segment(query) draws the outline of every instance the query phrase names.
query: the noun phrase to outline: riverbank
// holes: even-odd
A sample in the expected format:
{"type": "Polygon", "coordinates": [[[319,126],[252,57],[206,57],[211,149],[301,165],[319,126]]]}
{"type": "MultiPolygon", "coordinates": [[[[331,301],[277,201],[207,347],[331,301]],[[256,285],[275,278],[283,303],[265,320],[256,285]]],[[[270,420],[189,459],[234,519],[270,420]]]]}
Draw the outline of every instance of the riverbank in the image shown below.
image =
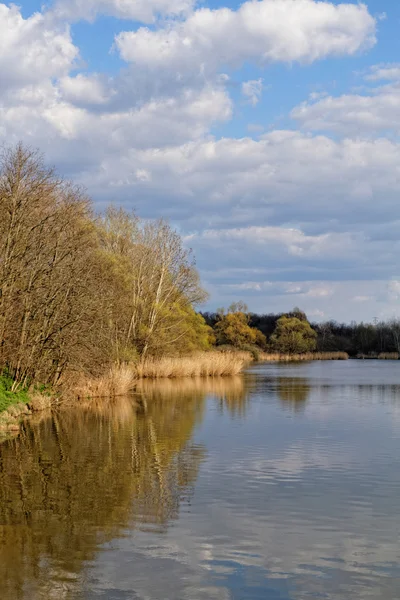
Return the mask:
{"type": "Polygon", "coordinates": [[[214,351],[201,353],[188,357],[150,359],[143,363],[127,364],[113,367],[104,375],[97,378],[81,377],[69,392],[73,397],[78,399],[115,397],[127,394],[131,391],[138,381],[146,379],[152,380],[169,379],[230,377],[235,376],[242,372],[244,368],[253,362],[294,362],[307,361],[346,360],[350,357],[344,352],[328,353],[310,353],[299,355],[243,351],[232,351],[226,352],[214,351]]]}
{"type": "MultiPolygon", "coordinates": [[[[145,379],[155,380],[162,379],[232,377],[241,373],[246,366],[253,362],[288,362],[338,360],[346,360],[350,357],[344,352],[323,353],[287,354],[262,352],[255,349],[252,351],[216,351],[198,353],[187,357],[166,357],[157,359],[152,358],[140,363],[131,363],[113,366],[103,375],[96,377],[82,375],[74,376],[70,375],[64,382],[63,395],[70,400],[113,397],[127,394],[131,391],[138,381],[145,379]]],[[[50,395],[44,395],[36,391],[31,393],[27,390],[13,391],[13,380],[3,375],[0,379],[0,427],[5,426],[3,422],[14,424],[17,419],[27,414],[27,410],[36,412],[51,407],[51,400],[50,395]]]]}
{"type": "Polygon", "coordinates": [[[29,392],[27,389],[13,390],[14,382],[11,378],[4,374],[0,376],[0,439],[13,433],[18,433],[20,429],[20,424],[23,419],[31,415],[35,412],[39,412],[51,407],[51,397],[40,393],[37,391],[29,392]]]}
{"type": "MultiPolygon", "coordinates": [[[[292,362],[348,360],[350,356],[343,352],[319,352],[295,355],[263,352],[255,350],[253,351],[216,351],[198,353],[188,357],[166,357],[158,359],[149,359],[143,363],[135,363],[113,366],[103,376],[93,377],[81,375],[69,378],[64,383],[62,394],[63,402],[70,404],[86,400],[114,398],[130,394],[135,390],[140,381],[196,380],[200,386],[207,386],[207,381],[220,379],[221,380],[237,377],[247,366],[254,362],[292,362]]],[[[52,397],[36,391],[21,390],[13,391],[13,380],[5,376],[0,376],[0,437],[18,434],[21,422],[32,414],[44,411],[52,406],[52,397]]],[[[381,354],[380,359],[398,359],[398,355],[381,354]]]]}

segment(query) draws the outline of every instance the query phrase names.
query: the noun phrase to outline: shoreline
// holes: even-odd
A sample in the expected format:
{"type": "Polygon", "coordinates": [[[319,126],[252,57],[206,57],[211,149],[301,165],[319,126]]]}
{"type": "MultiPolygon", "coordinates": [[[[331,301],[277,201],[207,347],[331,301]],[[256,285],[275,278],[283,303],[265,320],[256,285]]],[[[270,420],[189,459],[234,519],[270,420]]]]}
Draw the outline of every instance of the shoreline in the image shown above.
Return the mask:
{"type": "MultiPolygon", "coordinates": [[[[102,377],[94,378],[82,377],[65,397],[67,402],[73,404],[77,402],[100,399],[104,400],[129,394],[140,381],[155,381],[168,380],[175,381],[186,379],[204,380],[234,377],[242,373],[245,368],[251,364],[267,362],[298,362],[352,360],[399,360],[399,355],[392,353],[375,356],[367,355],[350,356],[343,352],[319,352],[303,354],[286,354],[262,352],[238,351],[216,351],[204,353],[190,357],[169,358],[148,360],[146,364],[113,366],[102,377]]],[[[4,409],[0,411],[0,442],[19,433],[23,420],[35,414],[51,409],[57,403],[55,395],[44,395],[38,392],[24,391],[15,395],[15,402],[9,402],[11,392],[7,390],[7,402],[4,409]]]]}

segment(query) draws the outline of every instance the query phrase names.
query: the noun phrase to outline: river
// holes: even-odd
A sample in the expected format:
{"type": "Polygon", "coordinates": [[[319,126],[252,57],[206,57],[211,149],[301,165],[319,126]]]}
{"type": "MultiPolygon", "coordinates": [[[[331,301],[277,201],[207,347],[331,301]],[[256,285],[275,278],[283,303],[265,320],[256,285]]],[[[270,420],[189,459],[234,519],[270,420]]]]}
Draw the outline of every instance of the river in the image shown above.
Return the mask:
{"type": "Polygon", "coordinates": [[[400,361],[350,361],[294,364],[256,364],[238,378],[195,381],[188,380],[141,383],[133,396],[55,412],[38,422],[28,421],[19,437],[0,444],[0,600],[316,600],[398,600],[400,596],[400,361]]]}

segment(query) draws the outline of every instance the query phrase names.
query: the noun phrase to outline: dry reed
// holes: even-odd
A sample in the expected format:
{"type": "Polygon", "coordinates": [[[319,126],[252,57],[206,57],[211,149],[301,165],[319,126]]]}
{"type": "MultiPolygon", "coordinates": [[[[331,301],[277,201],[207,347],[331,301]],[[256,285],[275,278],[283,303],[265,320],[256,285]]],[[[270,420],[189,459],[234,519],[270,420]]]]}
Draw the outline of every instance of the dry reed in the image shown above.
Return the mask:
{"type": "Polygon", "coordinates": [[[250,353],[236,353],[204,352],[189,357],[149,359],[142,363],[114,366],[105,375],[95,378],[83,377],[69,389],[69,395],[76,398],[111,398],[128,394],[139,379],[163,379],[215,377],[236,375],[241,372],[246,363],[252,362],[250,353]]]}
{"type": "Polygon", "coordinates": [[[52,404],[52,398],[39,392],[34,392],[30,397],[28,405],[30,409],[34,412],[40,412],[51,408],[52,404]]]}
{"type": "Polygon", "coordinates": [[[230,376],[239,374],[247,362],[251,362],[251,357],[250,353],[243,353],[229,352],[225,353],[217,352],[204,352],[189,357],[149,359],[143,363],[137,365],[136,370],[138,378],[147,378],[151,379],[166,378],[205,377],[230,376]]]}
{"type": "Polygon", "coordinates": [[[74,387],[69,391],[74,397],[83,398],[100,398],[121,396],[129,393],[133,387],[137,377],[135,370],[131,365],[115,365],[103,376],[96,378],[82,377],[74,387]]]}

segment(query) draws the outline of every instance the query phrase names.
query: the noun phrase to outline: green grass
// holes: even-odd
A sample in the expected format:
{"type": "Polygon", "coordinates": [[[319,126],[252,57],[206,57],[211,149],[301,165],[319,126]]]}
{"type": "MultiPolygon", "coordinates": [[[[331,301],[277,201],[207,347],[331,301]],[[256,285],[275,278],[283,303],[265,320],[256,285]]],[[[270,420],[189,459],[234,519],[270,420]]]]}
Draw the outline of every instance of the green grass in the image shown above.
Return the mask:
{"type": "Polygon", "coordinates": [[[17,392],[11,392],[13,381],[10,377],[4,374],[0,376],[0,413],[6,410],[11,406],[15,404],[21,403],[26,404],[29,400],[28,394],[26,390],[21,390],[17,392]]]}

